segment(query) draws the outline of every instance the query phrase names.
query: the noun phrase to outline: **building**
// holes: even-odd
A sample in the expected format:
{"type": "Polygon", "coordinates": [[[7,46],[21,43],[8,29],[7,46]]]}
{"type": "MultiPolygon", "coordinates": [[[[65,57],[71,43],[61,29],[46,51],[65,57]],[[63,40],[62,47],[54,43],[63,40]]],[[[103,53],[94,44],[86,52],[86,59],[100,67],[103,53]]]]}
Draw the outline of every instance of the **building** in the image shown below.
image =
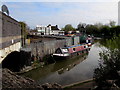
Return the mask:
{"type": "Polygon", "coordinates": [[[58,25],[55,26],[47,25],[51,27],[51,30],[50,35],[64,35],[64,31],[60,30],[58,27],[58,25]]]}
{"type": "Polygon", "coordinates": [[[40,35],[50,35],[50,29],[52,29],[48,26],[37,25],[36,27],[37,31],[37,34],[40,35]]]}
{"type": "Polygon", "coordinates": [[[38,33],[38,31],[36,30],[30,30],[29,33],[29,35],[37,35],[38,33]]]}
{"type": "Polygon", "coordinates": [[[36,27],[38,36],[39,35],[64,35],[64,31],[60,30],[58,27],[58,25],[54,26],[52,26],[49,24],[48,26],[44,26],[38,25],[36,27]]]}
{"type": "Polygon", "coordinates": [[[4,58],[10,53],[13,51],[19,51],[21,47],[21,27],[20,23],[11,17],[0,11],[0,64],[4,58]]]}

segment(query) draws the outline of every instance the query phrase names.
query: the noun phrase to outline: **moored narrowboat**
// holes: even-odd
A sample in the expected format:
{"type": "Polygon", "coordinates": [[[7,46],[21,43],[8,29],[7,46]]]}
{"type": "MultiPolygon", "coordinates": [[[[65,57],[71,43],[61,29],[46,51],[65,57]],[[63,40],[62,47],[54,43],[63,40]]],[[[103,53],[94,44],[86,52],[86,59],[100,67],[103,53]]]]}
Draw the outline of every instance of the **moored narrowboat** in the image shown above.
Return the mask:
{"type": "Polygon", "coordinates": [[[54,59],[57,60],[63,60],[68,58],[71,57],[79,55],[82,55],[84,53],[89,53],[87,52],[91,49],[90,48],[88,44],[78,44],[80,45],[75,45],[68,47],[60,48],[56,49],[55,53],[53,55],[54,59]]]}

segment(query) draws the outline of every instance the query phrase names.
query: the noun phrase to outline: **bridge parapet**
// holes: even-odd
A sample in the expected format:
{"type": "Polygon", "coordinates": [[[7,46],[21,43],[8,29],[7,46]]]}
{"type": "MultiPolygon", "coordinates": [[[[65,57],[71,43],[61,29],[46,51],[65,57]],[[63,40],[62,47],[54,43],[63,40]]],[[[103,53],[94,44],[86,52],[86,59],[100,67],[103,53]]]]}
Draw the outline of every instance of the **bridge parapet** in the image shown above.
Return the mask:
{"type": "Polygon", "coordinates": [[[19,51],[21,46],[21,27],[19,22],[11,17],[12,16],[9,16],[4,13],[0,11],[0,63],[2,62],[7,55],[14,51],[19,51]]]}

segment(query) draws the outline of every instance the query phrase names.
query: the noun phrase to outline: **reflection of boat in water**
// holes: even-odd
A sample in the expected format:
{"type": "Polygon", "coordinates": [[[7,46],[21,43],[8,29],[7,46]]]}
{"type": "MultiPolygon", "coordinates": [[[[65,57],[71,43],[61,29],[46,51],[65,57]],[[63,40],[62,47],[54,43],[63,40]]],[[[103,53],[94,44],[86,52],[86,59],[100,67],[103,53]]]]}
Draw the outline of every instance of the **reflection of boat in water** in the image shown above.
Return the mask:
{"type": "Polygon", "coordinates": [[[25,72],[23,76],[25,76],[31,78],[35,80],[41,80],[41,79],[51,75],[56,72],[59,74],[62,74],[70,70],[80,63],[80,62],[84,61],[87,57],[87,54],[82,54],[84,55],[78,56],[68,60],[56,61],[56,63],[47,65],[43,67],[35,69],[26,73],[25,72]]]}
{"type": "Polygon", "coordinates": [[[89,45],[90,47],[90,43],[88,44],[82,44],[70,46],[71,47],[58,48],[53,55],[54,59],[57,61],[58,60],[62,60],[73,57],[73,56],[82,55],[84,53],[88,53],[88,52],[90,49],[89,45]]]}
{"type": "Polygon", "coordinates": [[[68,71],[77,65],[84,60],[86,60],[84,59],[88,56],[86,55],[82,55],[84,56],[78,56],[69,60],[57,61],[56,63],[47,65],[43,67],[35,69],[26,73],[25,72],[23,76],[25,76],[31,78],[35,80],[39,80],[41,78],[47,77],[48,76],[54,73],[54,72],[58,72],[58,74],[61,74],[67,71],[68,71]]]}
{"type": "Polygon", "coordinates": [[[60,61],[54,65],[54,67],[52,71],[57,71],[59,75],[60,74],[61,74],[72,69],[73,68],[77,65],[81,63],[81,62],[85,60],[88,54],[85,54],[81,56],[78,56],[69,60],[66,60],[60,61]]]}

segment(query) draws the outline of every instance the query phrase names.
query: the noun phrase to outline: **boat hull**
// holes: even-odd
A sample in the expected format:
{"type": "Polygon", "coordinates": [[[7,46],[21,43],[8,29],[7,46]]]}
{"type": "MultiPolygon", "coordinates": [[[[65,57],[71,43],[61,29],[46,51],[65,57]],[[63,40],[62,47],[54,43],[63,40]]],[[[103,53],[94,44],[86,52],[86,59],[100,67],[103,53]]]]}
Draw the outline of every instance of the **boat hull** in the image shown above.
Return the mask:
{"type": "Polygon", "coordinates": [[[55,61],[68,59],[70,57],[68,56],[61,56],[53,55],[53,57],[55,60],[55,61]]]}

